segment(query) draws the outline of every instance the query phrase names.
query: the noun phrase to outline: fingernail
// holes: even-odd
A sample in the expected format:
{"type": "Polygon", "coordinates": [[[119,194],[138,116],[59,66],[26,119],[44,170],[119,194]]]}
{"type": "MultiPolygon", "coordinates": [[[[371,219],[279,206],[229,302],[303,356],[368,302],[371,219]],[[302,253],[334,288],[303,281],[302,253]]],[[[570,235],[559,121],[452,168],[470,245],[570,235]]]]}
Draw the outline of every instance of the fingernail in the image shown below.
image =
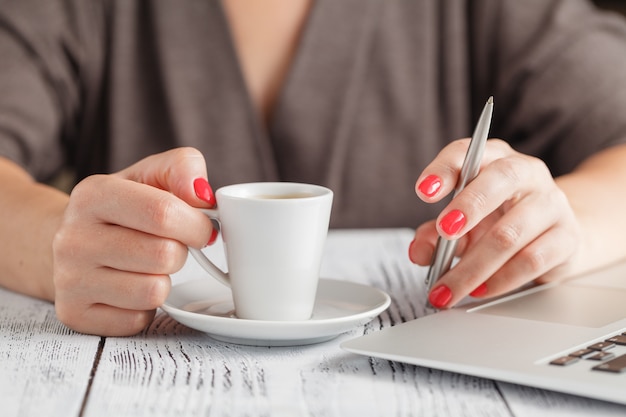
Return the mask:
{"type": "Polygon", "coordinates": [[[412,254],[412,249],[415,243],[415,239],[413,239],[410,244],[408,250],[408,255],[411,262],[416,263],[413,261],[412,254]]]}
{"type": "Polygon", "coordinates": [[[480,297],[486,294],[487,292],[487,287],[486,283],[483,283],[480,285],[469,294],[473,297],[480,297]]]}
{"type": "Polygon", "coordinates": [[[209,241],[208,241],[206,246],[210,246],[214,244],[217,239],[219,232],[217,228],[213,228],[211,234],[209,241]]]}
{"type": "Polygon", "coordinates": [[[448,235],[454,235],[458,233],[462,229],[466,222],[466,219],[463,213],[459,210],[454,209],[450,212],[444,216],[439,224],[440,228],[448,235]]]}
{"type": "Polygon", "coordinates": [[[417,186],[420,192],[428,197],[432,197],[438,192],[441,187],[442,183],[441,179],[435,175],[429,175],[417,186]]]}
{"type": "Polygon", "coordinates": [[[436,308],[443,308],[448,304],[452,297],[452,292],[448,287],[444,285],[440,285],[431,291],[429,297],[429,301],[432,306],[436,308]]]}
{"type": "Polygon", "coordinates": [[[195,193],[198,198],[208,203],[213,207],[216,203],[215,197],[212,189],[208,182],[203,178],[196,178],[193,183],[195,193]]]}

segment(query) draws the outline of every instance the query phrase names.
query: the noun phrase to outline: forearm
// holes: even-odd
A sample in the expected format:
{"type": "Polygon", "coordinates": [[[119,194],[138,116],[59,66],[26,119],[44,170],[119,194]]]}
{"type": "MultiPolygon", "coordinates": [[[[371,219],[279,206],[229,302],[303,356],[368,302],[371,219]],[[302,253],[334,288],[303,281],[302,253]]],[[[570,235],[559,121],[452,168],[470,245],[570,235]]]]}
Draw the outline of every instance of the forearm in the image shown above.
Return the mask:
{"type": "Polygon", "coordinates": [[[581,245],[572,263],[573,273],[576,273],[599,267],[626,257],[626,145],[622,145],[601,152],[591,157],[572,173],[557,179],[557,183],[567,196],[570,203],[580,222],[582,235],[581,245]]]}
{"type": "Polygon", "coordinates": [[[36,183],[26,172],[8,160],[0,158],[0,231],[0,286],[36,297],[50,300],[54,300],[54,288],[52,278],[52,242],[68,200],[67,195],[51,187],[36,183]]]}

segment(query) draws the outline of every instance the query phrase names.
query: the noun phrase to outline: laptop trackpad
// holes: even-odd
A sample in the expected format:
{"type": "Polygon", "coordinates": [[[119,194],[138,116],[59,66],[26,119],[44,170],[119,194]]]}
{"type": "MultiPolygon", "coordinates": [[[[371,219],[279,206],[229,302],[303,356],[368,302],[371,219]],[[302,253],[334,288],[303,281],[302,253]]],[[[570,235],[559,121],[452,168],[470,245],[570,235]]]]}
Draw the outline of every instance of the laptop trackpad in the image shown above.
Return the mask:
{"type": "Polygon", "coordinates": [[[596,287],[567,283],[536,291],[495,301],[469,310],[474,313],[511,317],[530,320],[596,328],[605,326],[626,317],[626,289],[616,288],[596,287]]]}

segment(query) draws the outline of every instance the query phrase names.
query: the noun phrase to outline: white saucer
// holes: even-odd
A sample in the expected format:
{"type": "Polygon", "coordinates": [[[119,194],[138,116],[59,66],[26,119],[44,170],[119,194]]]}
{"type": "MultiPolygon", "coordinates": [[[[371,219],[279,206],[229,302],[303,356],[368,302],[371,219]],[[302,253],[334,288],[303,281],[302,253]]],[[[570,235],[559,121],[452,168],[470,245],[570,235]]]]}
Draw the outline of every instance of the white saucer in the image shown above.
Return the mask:
{"type": "Polygon", "coordinates": [[[239,319],[233,316],[234,309],[230,291],[222,286],[216,286],[210,277],[180,284],[173,287],[168,298],[162,307],[172,318],[189,327],[207,333],[215,339],[238,344],[264,346],[283,346],[311,344],[329,340],[355,327],[369,322],[389,306],[390,298],[385,292],[365,285],[343,281],[327,279],[320,279],[312,319],[305,321],[266,321],[239,319]]]}

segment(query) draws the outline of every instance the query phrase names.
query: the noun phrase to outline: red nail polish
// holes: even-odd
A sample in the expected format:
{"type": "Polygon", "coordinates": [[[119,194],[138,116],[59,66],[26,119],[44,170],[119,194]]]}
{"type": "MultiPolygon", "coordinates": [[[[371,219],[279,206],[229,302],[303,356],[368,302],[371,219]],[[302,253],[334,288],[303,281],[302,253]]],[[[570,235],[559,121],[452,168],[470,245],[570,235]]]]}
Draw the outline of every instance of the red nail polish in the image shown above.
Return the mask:
{"type": "Polygon", "coordinates": [[[454,209],[450,212],[444,216],[439,224],[440,228],[448,235],[454,235],[458,233],[462,229],[466,222],[465,215],[459,210],[454,209]]]}
{"type": "Polygon", "coordinates": [[[204,178],[196,178],[193,183],[195,193],[198,198],[208,203],[213,207],[216,203],[215,197],[210,185],[204,178]]]}
{"type": "Polygon", "coordinates": [[[438,176],[434,175],[429,175],[417,186],[420,192],[428,197],[432,197],[438,192],[442,185],[442,181],[438,176]]]}
{"type": "Polygon", "coordinates": [[[429,301],[432,306],[436,308],[442,308],[446,306],[452,298],[452,292],[448,287],[444,285],[440,285],[431,291],[429,297],[429,301]]]}
{"type": "Polygon", "coordinates": [[[212,230],[210,238],[206,246],[210,246],[214,244],[217,239],[219,233],[218,229],[214,227],[212,230]]]}
{"type": "Polygon", "coordinates": [[[470,294],[473,297],[480,297],[486,294],[487,292],[487,287],[486,283],[482,283],[482,284],[475,288],[470,294]]]}

